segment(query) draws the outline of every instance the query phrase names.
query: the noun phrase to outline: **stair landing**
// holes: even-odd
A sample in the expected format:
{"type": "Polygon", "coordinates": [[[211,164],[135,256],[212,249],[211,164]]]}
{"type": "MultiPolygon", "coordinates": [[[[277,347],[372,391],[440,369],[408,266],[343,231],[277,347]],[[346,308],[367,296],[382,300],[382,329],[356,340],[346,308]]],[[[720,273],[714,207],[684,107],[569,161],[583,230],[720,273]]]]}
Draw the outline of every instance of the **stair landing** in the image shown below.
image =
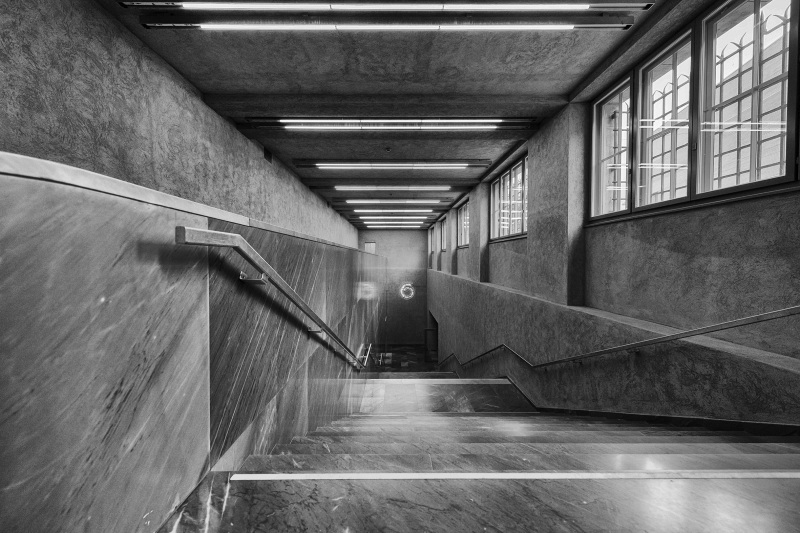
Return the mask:
{"type": "Polygon", "coordinates": [[[662,532],[713,531],[800,531],[800,440],[796,437],[758,437],[742,432],[684,428],[606,418],[538,413],[508,380],[469,380],[410,378],[370,380],[360,413],[336,421],[275,448],[272,455],[250,456],[238,472],[210,473],[175,516],[162,527],[163,532],[332,531],[341,532],[406,531],[639,531],[662,532]]]}

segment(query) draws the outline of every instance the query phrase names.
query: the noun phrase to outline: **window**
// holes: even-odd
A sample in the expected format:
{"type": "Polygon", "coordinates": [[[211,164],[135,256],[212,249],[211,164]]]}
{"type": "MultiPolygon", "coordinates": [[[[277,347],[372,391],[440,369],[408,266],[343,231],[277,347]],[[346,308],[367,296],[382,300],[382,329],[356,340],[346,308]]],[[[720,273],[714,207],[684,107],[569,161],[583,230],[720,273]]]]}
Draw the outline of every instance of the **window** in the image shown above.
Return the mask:
{"type": "Polygon", "coordinates": [[[698,192],[706,192],[783,176],[787,169],[787,140],[790,0],[736,2],[705,24],[706,67],[705,108],[702,125],[703,163],[703,179],[698,182],[698,192]]]}
{"type": "Polygon", "coordinates": [[[498,238],[521,234],[527,231],[527,168],[526,159],[518,162],[491,184],[491,238],[498,238]]]}
{"type": "Polygon", "coordinates": [[[468,246],[469,242],[469,203],[466,203],[460,207],[458,211],[458,234],[457,241],[458,246],[468,246]]]}
{"type": "Polygon", "coordinates": [[[446,218],[443,218],[440,223],[439,228],[440,226],[440,237],[441,251],[446,251],[446,218]]]}
{"type": "Polygon", "coordinates": [[[643,91],[643,98],[639,127],[641,143],[637,177],[636,205],[647,205],[687,196],[689,165],[689,118],[691,59],[691,41],[684,41],[675,50],[668,53],[643,70],[641,80],[643,91]]]}
{"type": "Polygon", "coordinates": [[[628,183],[630,172],[628,157],[628,149],[630,130],[630,83],[626,81],[625,86],[612,93],[595,108],[597,126],[596,137],[598,144],[596,148],[597,159],[595,166],[593,193],[593,215],[603,215],[627,209],[628,183]]]}
{"type": "Polygon", "coordinates": [[[429,253],[434,253],[435,249],[435,241],[434,234],[435,230],[434,226],[431,226],[428,231],[428,245],[429,253]]]}
{"type": "Polygon", "coordinates": [[[797,28],[792,28],[792,0],[733,0],[716,7],[672,43],[647,60],[594,104],[593,168],[591,182],[591,215],[595,217],[628,213],[669,203],[699,200],[711,195],[735,193],[747,188],[772,185],[797,179],[797,28]]]}

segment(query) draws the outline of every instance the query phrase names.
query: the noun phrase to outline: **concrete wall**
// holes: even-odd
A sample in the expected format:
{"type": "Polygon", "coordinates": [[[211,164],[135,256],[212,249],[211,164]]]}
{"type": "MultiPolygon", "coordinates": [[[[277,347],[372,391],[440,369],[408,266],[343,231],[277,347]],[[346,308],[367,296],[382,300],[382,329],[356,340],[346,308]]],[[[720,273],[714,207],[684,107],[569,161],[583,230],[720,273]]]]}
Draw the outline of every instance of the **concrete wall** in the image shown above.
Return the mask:
{"type": "Polygon", "coordinates": [[[453,353],[463,362],[505,344],[523,358],[500,350],[463,369],[450,358],[443,369],[457,372],[464,377],[510,377],[537,406],[573,409],[714,418],[793,424],[800,424],[800,360],[706,337],[647,347],[637,353],[619,352],[580,365],[570,364],[533,371],[524,361],[534,364],[673,333],[674,329],[590,308],[557,304],[513,290],[429,270],[430,311],[438,323],[440,362],[453,353]]]}
{"type": "Polygon", "coordinates": [[[529,259],[527,238],[523,238],[489,243],[489,282],[495,284],[523,291],[527,289],[528,281],[528,267],[529,259]]]}
{"type": "Polygon", "coordinates": [[[359,247],[363,249],[363,242],[376,242],[376,254],[387,258],[386,301],[388,317],[382,342],[390,344],[424,344],[424,330],[427,326],[427,279],[426,275],[427,263],[428,233],[424,230],[361,230],[359,234],[359,247]],[[405,283],[411,283],[415,290],[415,296],[408,301],[400,297],[400,287],[405,283]]]}
{"type": "MultiPolygon", "coordinates": [[[[779,309],[800,304],[800,193],[786,194],[648,218],[593,227],[586,230],[586,301],[589,306],[684,329],[690,329],[779,309]]],[[[794,317],[718,333],[720,337],[754,347],[800,358],[800,319],[794,317]]]]}
{"type": "Polygon", "coordinates": [[[0,80],[4,103],[0,108],[0,150],[72,165],[349,246],[357,246],[357,231],[277,160],[270,164],[263,157],[263,148],[242,136],[233,126],[206,106],[197,90],[92,0],[34,0],[23,2],[5,2],[0,17],[0,80]]]}
{"type": "MultiPolygon", "coordinates": [[[[590,166],[590,107],[584,104],[571,104],[546,122],[528,142],[529,171],[528,238],[492,243],[482,235],[488,228],[488,205],[479,204],[489,196],[484,184],[470,192],[470,202],[478,208],[471,212],[471,276],[446,276],[447,271],[429,272],[430,311],[439,323],[439,360],[454,352],[464,361],[505,343],[532,363],[570,356],[683,330],[712,324],[800,304],[800,192],[795,191],[619,221],[591,225],[586,218],[586,199],[590,166]]],[[[593,364],[591,372],[557,370],[543,375],[519,377],[545,406],[766,420],[796,421],[799,413],[789,408],[799,381],[797,363],[800,358],[800,317],[796,316],[715,333],[712,337],[654,348],[651,355],[669,362],[635,364],[626,354],[604,368],[604,358],[593,364]],[[729,389],[727,393],[708,392],[716,387],[729,389]]],[[[490,364],[481,366],[488,374],[499,370],[490,364]]]]}

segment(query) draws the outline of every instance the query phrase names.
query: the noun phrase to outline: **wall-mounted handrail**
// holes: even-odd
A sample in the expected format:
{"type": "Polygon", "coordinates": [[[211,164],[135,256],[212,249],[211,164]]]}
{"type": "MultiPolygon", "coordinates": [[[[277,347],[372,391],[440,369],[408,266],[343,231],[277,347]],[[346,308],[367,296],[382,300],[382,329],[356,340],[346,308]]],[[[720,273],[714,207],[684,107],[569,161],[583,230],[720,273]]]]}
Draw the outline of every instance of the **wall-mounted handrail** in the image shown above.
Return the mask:
{"type": "Polygon", "coordinates": [[[288,298],[339,346],[343,348],[346,359],[358,369],[364,369],[363,365],[352,351],[327,324],[277,272],[241,235],[181,226],[176,226],[176,243],[188,245],[227,247],[233,249],[260,273],[259,278],[248,278],[242,273],[239,278],[244,281],[271,284],[282,294],[288,298]]]}
{"type": "Polygon", "coordinates": [[[594,351],[570,357],[534,364],[530,363],[513,350],[502,344],[463,363],[458,358],[454,353],[443,360],[438,366],[442,366],[446,361],[452,357],[462,366],[470,364],[492,353],[500,348],[504,347],[513,353],[532,369],[541,368],[564,363],[580,361],[620,351],[630,350],[651,345],[715,332],[742,326],[754,324],[800,314],[800,305],[756,315],[672,334],[594,351]]]}

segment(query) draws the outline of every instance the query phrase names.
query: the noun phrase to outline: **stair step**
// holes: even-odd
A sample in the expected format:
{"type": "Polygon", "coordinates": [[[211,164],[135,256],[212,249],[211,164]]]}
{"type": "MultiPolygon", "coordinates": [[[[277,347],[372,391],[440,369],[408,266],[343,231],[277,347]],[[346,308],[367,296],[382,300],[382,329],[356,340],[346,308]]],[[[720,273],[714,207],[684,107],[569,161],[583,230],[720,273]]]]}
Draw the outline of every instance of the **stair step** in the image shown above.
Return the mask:
{"type": "Polygon", "coordinates": [[[519,480],[497,479],[424,480],[331,480],[279,481],[230,481],[227,473],[209,476],[189,498],[175,521],[166,523],[161,531],[225,532],[240,531],[337,531],[364,532],[387,531],[453,531],[457,532],[512,531],[638,531],[665,532],[744,531],[796,531],[800,518],[796,497],[800,490],[800,479],[680,479],[680,472],[669,479],[577,479],[519,480]]]}
{"type": "Polygon", "coordinates": [[[433,454],[384,455],[366,454],[328,454],[324,455],[262,455],[249,457],[241,467],[241,472],[279,473],[302,472],[508,472],[569,470],[580,471],[654,471],[677,470],[800,470],[800,454],[577,454],[567,455],[545,454],[433,454]]]}
{"type": "Polygon", "coordinates": [[[768,437],[755,437],[742,433],[707,432],[697,433],[685,433],[669,431],[648,434],[643,432],[615,431],[598,432],[584,431],[567,431],[551,432],[532,432],[526,435],[503,435],[489,432],[458,434],[450,432],[424,432],[403,434],[351,435],[310,435],[294,438],[291,444],[335,443],[339,444],[356,443],[418,443],[428,445],[442,443],[567,443],[582,442],[586,443],[637,442],[770,442],[774,443],[791,442],[800,442],[797,437],[768,437]]]}
{"type": "Polygon", "coordinates": [[[373,380],[378,379],[382,380],[391,379],[458,379],[458,375],[454,372],[366,372],[359,375],[360,378],[371,379],[373,380]]]}
{"type": "MultiPolygon", "coordinates": [[[[584,431],[604,431],[657,433],[666,431],[679,432],[683,434],[708,432],[716,434],[720,431],[713,431],[700,427],[692,427],[682,428],[666,426],[619,425],[615,424],[560,424],[500,425],[484,425],[476,424],[454,427],[449,425],[411,426],[396,425],[392,426],[321,426],[308,435],[405,435],[411,433],[428,434],[446,432],[458,435],[479,432],[506,435],[523,435],[535,432],[584,431]]],[[[727,433],[746,434],[740,431],[733,431],[727,433]]]]}
{"type": "Polygon", "coordinates": [[[434,445],[415,443],[402,443],[386,444],[376,443],[286,444],[276,445],[272,454],[376,454],[380,455],[421,454],[614,454],[800,454],[800,446],[796,445],[776,443],[728,442],[649,442],[616,442],[600,443],[594,442],[556,443],[441,443],[434,445]]]}

